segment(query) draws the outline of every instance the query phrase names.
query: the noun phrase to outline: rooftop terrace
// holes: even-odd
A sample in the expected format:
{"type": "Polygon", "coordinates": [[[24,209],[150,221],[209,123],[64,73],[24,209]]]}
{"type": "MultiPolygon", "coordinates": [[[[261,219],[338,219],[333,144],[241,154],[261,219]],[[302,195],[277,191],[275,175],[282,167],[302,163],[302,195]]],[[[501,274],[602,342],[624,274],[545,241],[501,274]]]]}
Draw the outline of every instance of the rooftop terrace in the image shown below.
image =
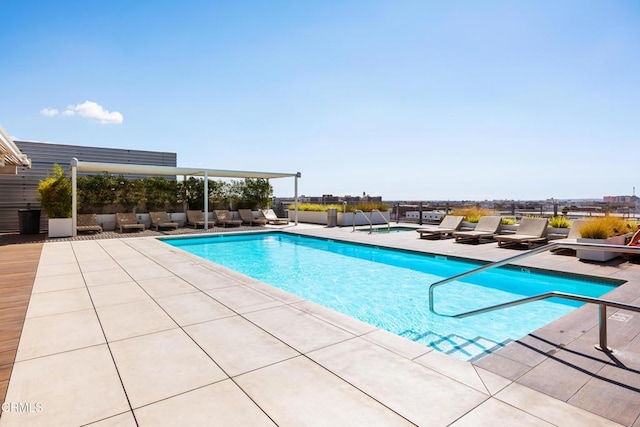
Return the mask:
{"type": "MultiPolygon", "coordinates": [[[[640,322],[635,314],[610,310],[609,339],[613,354],[597,352],[597,307],[584,306],[499,351],[473,363],[463,362],[310,302],[159,242],[154,236],[165,233],[145,232],[148,236],[108,234],[0,247],[2,299],[2,374],[11,373],[0,425],[204,425],[214,423],[224,425],[482,425],[640,425],[640,322]],[[6,405],[28,403],[27,413],[6,405]]],[[[492,243],[475,245],[418,239],[414,232],[383,234],[352,233],[347,229],[302,225],[286,228],[296,233],[483,260],[498,260],[518,252],[492,243]]],[[[619,259],[603,264],[582,262],[571,256],[544,253],[519,262],[523,266],[628,280],[606,298],[639,305],[640,301],[640,265],[619,259]]],[[[25,240],[28,236],[0,236],[0,244],[25,240]]]]}

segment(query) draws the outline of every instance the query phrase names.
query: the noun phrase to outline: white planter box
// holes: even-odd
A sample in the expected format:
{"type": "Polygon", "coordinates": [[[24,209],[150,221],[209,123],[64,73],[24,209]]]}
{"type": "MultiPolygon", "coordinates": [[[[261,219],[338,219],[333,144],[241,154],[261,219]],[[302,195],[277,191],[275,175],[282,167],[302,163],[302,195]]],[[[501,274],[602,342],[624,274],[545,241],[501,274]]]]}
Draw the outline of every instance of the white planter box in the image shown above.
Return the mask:
{"type": "Polygon", "coordinates": [[[105,231],[114,231],[116,227],[116,215],[114,214],[98,214],[97,216],[98,222],[102,227],[104,232],[105,231]]]}
{"type": "Polygon", "coordinates": [[[365,212],[364,217],[360,212],[356,215],[353,213],[344,213],[338,212],[337,222],[339,226],[353,226],[355,221],[355,226],[369,225],[371,220],[373,225],[387,224],[390,220],[390,212],[382,212],[382,216],[380,213],[376,212],[372,214],[371,212],[365,212]]]}
{"type": "MultiPolygon", "coordinates": [[[[327,225],[328,213],[326,212],[298,211],[298,222],[327,225]]],[[[354,213],[347,213],[337,212],[337,225],[346,227],[353,225],[354,217],[354,213]]],[[[390,221],[390,212],[382,212],[382,216],[377,212],[373,214],[373,225],[386,224],[386,222],[381,218],[384,217],[388,221],[390,221]]],[[[368,219],[367,219],[361,214],[359,212],[355,218],[355,225],[368,225],[371,217],[371,213],[365,213],[368,219]]],[[[288,216],[291,221],[294,221],[295,217],[295,210],[288,210],[288,216]]]]}
{"type": "Polygon", "coordinates": [[[73,235],[73,218],[49,218],[48,223],[48,237],[69,237],[73,235]]]}
{"type": "MultiPolygon", "coordinates": [[[[621,253],[582,249],[577,249],[576,256],[581,259],[604,262],[621,255],[621,253]]],[[[592,243],[616,245],[625,245],[626,235],[616,236],[604,239],[577,238],[577,243],[592,243]]]]}

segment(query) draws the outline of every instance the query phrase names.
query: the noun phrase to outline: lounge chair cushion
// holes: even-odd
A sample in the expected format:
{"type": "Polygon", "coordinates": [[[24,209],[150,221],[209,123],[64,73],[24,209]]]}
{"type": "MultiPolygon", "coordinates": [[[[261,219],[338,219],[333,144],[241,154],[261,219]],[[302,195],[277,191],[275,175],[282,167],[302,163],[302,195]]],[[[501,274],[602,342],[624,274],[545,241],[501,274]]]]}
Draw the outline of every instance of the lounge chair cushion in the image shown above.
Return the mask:
{"type": "Polygon", "coordinates": [[[158,230],[161,228],[169,228],[178,229],[178,223],[170,220],[169,216],[168,216],[167,212],[149,212],[150,217],[151,221],[151,225],[158,230]]]}
{"type": "Polygon", "coordinates": [[[458,230],[462,223],[463,217],[461,216],[457,216],[447,215],[438,226],[429,228],[422,228],[415,230],[420,234],[420,238],[424,238],[430,236],[436,236],[440,237],[444,235],[450,234],[458,230]]]}
{"type": "Polygon", "coordinates": [[[516,244],[527,244],[530,246],[534,243],[547,242],[546,234],[548,222],[548,218],[539,218],[523,217],[521,220],[519,225],[515,234],[502,236],[496,236],[495,238],[500,246],[511,243],[516,244]]]}
{"type": "Polygon", "coordinates": [[[456,240],[479,240],[483,238],[492,238],[496,235],[501,222],[501,216],[484,216],[481,217],[474,230],[468,231],[457,231],[452,233],[456,240]]]}

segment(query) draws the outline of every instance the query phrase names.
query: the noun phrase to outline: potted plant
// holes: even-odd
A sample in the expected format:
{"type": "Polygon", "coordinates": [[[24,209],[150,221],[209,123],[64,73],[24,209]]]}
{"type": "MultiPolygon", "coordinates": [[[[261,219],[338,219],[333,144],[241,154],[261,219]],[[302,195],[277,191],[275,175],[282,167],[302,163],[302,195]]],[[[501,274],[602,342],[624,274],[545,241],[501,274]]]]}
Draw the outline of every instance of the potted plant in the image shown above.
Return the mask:
{"type": "Polygon", "coordinates": [[[71,216],[72,212],[72,186],[70,180],[66,177],[63,169],[55,162],[53,168],[52,175],[41,181],[38,186],[38,193],[40,197],[41,206],[48,218],[48,237],[67,237],[73,235],[73,225],[71,216]]]}
{"type": "MultiPolygon", "coordinates": [[[[577,239],[577,243],[592,243],[618,245],[625,245],[627,236],[634,228],[633,224],[620,218],[609,215],[588,221],[580,227],[579,231],[581,237],[577,239]]],[[[620,253],[594,250],[578,249],[576,254],[578,258],[582,259],[598,261],[607,261],[621,255],[620,253]]]]}
{"type": "Polygon", "coordinates": [[[561,238],[567,237],[569,233],[569,229],[572,225],[572,222],[565,216],[554,216],[549,219],[549,223],[547,235],[561,238]]]}

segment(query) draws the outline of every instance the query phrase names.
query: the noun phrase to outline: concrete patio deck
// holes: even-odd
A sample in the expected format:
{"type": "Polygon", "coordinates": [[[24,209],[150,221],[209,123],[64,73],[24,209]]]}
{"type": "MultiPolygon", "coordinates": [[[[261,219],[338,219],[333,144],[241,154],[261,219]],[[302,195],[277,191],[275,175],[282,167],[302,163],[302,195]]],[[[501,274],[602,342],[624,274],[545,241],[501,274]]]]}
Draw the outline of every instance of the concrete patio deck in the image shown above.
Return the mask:
{"type": "MultiPolygon", "coordinates": [[[[610,344],[616,349],[611,357],[591,349],[597,340],[595,308],[585,306],[476,363],[463,362],[189,254],[149,237],[52,242],[44,243],[6,398],[0,425],[94,425],[98,426],[219,425],[454,425],[639,425],[640,405],[640,324],[635,313],[626,313],[626,322],[609,321],[610,344]],[[6,404],[24,405],[16,411],[6,404]]],[[[352,233],[347,229],[301,225],[287,228],[298,233],[475,259],[498,260],[517,252],[491,243],[476,245],[418,239],[415,232],[384,234],[352,233]]],[[[629,280],[607,296],[612,300],[640,303],[640,265],[626,262],[605,265],[580,262],[574,257],[546,253],[520,263],[532,267],[629,280]]]]}

